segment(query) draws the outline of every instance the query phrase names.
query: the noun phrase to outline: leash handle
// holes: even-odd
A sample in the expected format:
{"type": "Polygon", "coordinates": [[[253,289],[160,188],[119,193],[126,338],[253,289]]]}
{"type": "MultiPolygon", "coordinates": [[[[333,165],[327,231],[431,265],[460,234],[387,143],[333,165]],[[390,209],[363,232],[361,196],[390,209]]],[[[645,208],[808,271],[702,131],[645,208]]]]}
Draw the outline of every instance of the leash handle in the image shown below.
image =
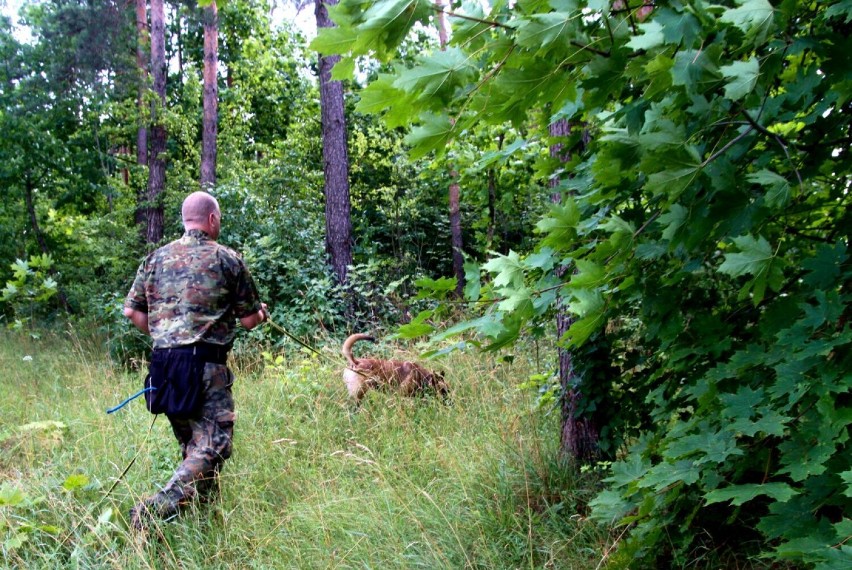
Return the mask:
{"type": "Polygon", "coordinates": [[[156,387],[150,386],[141,390],[135,394],[126,399],[118,405],[108,409],[106,411],[107,414],[111,414],[119,410],[125,406],[131,401],[147,392],[156,390],[156,387]]]}

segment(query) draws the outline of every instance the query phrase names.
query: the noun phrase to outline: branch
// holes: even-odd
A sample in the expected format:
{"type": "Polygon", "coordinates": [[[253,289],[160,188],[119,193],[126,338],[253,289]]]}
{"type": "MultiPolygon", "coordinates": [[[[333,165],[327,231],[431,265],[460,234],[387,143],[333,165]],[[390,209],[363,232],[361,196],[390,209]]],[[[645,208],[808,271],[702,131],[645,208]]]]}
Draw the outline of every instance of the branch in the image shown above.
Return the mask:
{"type": "Polygon", "coordinates": [[[496,27],[515,31],[513,27],[503,23],[491,20],[487,20],[454,12],[450,10],[440,9],[436,6],[431,6],[435,11],[447,15],[447,16],[480,23],[492,27],[496,27]]]}
{"type": "Polygon", "coordinates": [[[803,181],[800,172],[793,162],[788,151],[787,146],[779,135],[772,133],[764,127],[757,123],[757,121],[751,117],[747,111],[743,108],[742,113],[752,127],[760,132],[770,139],[775,141],[782,149],[797,177],[800,187],[800,191],[804,192],[803,181]]]}
{"type": "Polygon", "coordinates": [[[735,144],[744,138],[755,129],[751,127],[741,133],[716,152],[701,163],[700,168],[704,168],[711,162],[717,158],[725,152],[735,144]]]}

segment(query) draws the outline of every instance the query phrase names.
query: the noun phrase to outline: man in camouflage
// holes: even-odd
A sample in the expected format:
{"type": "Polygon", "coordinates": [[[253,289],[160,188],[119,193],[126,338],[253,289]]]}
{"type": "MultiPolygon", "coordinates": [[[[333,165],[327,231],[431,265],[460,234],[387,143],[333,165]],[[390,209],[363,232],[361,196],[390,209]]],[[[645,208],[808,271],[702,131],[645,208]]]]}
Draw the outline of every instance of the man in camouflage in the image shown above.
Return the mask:
{"type": "Polygon", "coordinates": [[[220,231],[221,213],[216,199],[204,192],[194,192],[185,199],[181,212],[186,233],[181,238],[151,253],[140,266],[125,303],[124,313],[136,327],[152,337],[154,353],[151,358],[190,351],[203,361],[203,385],[199,407],[188,415],[167,415],[183,456],[183,461],[165,487],[130,510],[131,527],[141,531],[152,518],[166,518],[175,514],[195,497],[204,498],[216,487],[218,473],[223,463],[231,455],[234,420],[234,404],[231,391],[234,376],[224,363],[235,336],[237,319],[247,329],[253,329],[267,318],[265,304],[261,303],[254,283],[242,258],[235,251],[215,243],[220,231]]]}

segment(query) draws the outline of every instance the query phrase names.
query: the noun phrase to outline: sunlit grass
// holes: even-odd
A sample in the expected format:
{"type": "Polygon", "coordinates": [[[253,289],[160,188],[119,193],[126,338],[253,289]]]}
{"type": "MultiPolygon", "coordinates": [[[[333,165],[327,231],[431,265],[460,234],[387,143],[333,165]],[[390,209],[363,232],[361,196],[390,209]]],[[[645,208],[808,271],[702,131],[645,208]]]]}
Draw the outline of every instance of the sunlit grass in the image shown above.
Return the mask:
{"type": "Polygon", "coordinates": [[[265,366],[259,351],[242,353],[235,363],[237,419],[233,456],[226,464],[221,477],[221,498],[211,505],[195,505],[178,519],[159,525],[160,540],[136,542],[126,528],[127,509],[168,479],[178,460],[178,450],[165,417],[153,421],[140,400],[109,416],[104,411],[141,387],[143,372],[126,372],[111,364],[99,344],[66,333],[35,340],[24,336],[0,337],[0,366],[4,373],[0,406],[0,562],[13,568],[596,568],[609,537],[586,519],[584,505],[589,495],[588,482],[579,485],[555,459],[559,420],[534,407],[533,395],[515,387],[534,371],[521,363],[499,363],[477,354],[461,354],[433,364],[445,371],[453,389],[450,407],[431,398],[407,399],[372,393],[359,412],[353,412],[346,400],[335,350],[328,350],[326,359],[295,354],[276,366],[265,366]]]}

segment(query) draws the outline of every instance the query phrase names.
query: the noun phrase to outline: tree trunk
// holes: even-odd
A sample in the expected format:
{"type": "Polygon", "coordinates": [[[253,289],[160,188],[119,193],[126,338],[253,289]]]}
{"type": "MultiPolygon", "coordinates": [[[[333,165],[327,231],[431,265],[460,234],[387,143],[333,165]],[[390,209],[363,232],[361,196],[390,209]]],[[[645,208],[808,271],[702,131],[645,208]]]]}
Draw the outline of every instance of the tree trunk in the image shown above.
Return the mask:
{"type": "MultiPolygon", "coordinates": [[[[572,353],[562,346],[558,345],[558,357],[561,400],[561,420],[560,451],[562,456],[578,462],[590,462],[598,456],[598,430],[590,417],[578,417],[578,406],[582,398],[582,387],[573,370],[572,353]]],[[[557,327],[557,341],[561,340],[572,324],[572,319],[567,309],[567,302],[558,294],[556,323],[557,327]]],[[[551,124],[549,128],[551,138],[568,137],[571,132],[571,125],[566,119],[560,119],[551,124]]],[[[563,150],[562,142],[550,146],[550,155],[564,163],[570,159],[570,154],[563,150]]],[[[553,191],[550,198],[553,203],[561,203],[561,195],[557,188],[560,181],[554,177],[548,182],[553,191]]],[[[562,266],[557,271],[561,279],[568,270],[568,266],[562,266]]]]}
{"type": "Polygon", "coordinates": [[[215,0],[204,11],[204,56],[203,79],[203,122],[200,185],[203,190],[210,191],[215,187],[216,179],[217,147],[218,95],[217,73],[218,51],[218,13],[217,4],[215,0]]]}
{"type": "Polygon", "coordinates": [[[464,292],[465,284],[464,262],[463,255],[463,241],[460,208],[460,187],[457,181],[458,173],[454,170],[450,172],[451,182],[449,188],[449,207],[452,253],[452,260],[453,272],[457,279],[455,293],[458,298],[462,297],[464,292]]]}
{"type": "MultiPolygon", "coordinates": [[[[319,69],[324,173],[325,183],[326,250],[337,282],[344,286],[347,282],[348,266],[352,265],[351,226],[351,209],[349,187],[349,169],[346,126],[344,110],[343,87],[341,81],[331,81],[331,70],[335,63],[341,59],[339,55],[319,55],[319,69]]],[[[336,5],[338,0],[315,0],[315,13],[318,28],[333,27],[333,23],[328,16],[326,5],[336,5]]]]}
{"type": "Polygon", "coordinates": [[[166,104],[166,85],[167,67],[165,55],[165,20],[163,0],[151,0],[151,66],[154,90],[157,95],[157,100],[152,106],[152,121],[149,164],[147,223],[146,241],[150,244],[157,243],[162,239],[164,230],[164,216],[162,198],[165,186],[166,163],[165,158],[167,135],[163,116],[166,104]]]}
{"type": "MultiPolygon", "coordinates": [[[[459,298],[463,297],[465,281],[463,250],[463,241],[460,208],[460,186],[458,182],[458,171],[450,170],[450,184],[448,190],[449,213],[450,221],[453,274],[456,278],[455,296],[459,298]]],[[[445,50],[448,39],[448,29],[446,17],[444,10],[444,0],[434,0],[434,5],[437,11],[437,24],[441,51],[445,50]]]]}
{"type": "MultiPolygon", "coordinates": [[[[148,88],[148,56],[149,34],[147,16],[147,0],[136,0],[135,6],[136,12],[137,42],[136,60],[139,77],[138,97],[137,102],[139,113],[139,122],[137,132],[137,163],[140,167],[148,165],[148,130],[146,122],[147,113],[145,109],[145,94],[148,88]]],[[[135,212],[134,220],[140,232],[142,239],[145,240],[147,233],[146,201],[147,195],[146,187],[140,180],[133,183],[137,190],[137,206],[135,212]]]]}

